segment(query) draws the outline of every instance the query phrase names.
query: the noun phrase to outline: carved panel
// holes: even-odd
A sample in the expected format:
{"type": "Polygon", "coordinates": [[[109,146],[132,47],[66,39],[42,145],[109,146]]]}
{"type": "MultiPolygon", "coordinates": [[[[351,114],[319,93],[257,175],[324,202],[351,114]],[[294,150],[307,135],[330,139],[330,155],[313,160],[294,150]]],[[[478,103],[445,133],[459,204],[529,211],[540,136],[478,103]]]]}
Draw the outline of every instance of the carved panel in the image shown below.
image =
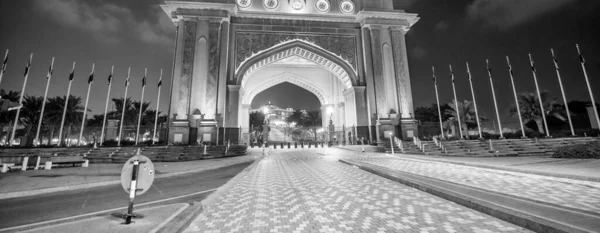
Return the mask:
{"type": "Polygon", "coordinates": [[[340,57],[345,60],[356,70],[357,58],[356,43],[356,39],[354,35],[333,35],[329,34],[325,35],[310,35],[302,34],[280,33],[250,32],[237,32],[236,37],[236,69],[244,61],[251,57],[252,55],[270,48],[274,46],[291,40],[298,39],[303,40],[316,45],[340,57]]]}
{"type": "Polygon", "coordinates": [[[184,37],[183,58],[181,72],[179,92],[179,101],[177,109],[178,119],[187,119],[189,107],[190,94],[191,88],[191,82],[193,71],[194,56],[195,50],[195,45],[196,31],[197,23],[193,21],[186,21],[184,24],[184,37]]]}
{"type": "Polygon", "coordinates": [[[391,30],[391,39],[392,39],[395,64],[396,75],[396,79],[398,83],[398,88],[401,102],[399,107],[403,117],[409,117],[412,112],[412,96],[410,79],[410,75],[408,70],[406,54],[406,49],[404,41],[404,36],[402,31],[398,30],[391,30]]]}
{"type": "Polygon", "coordinates": [[[210,116],[216,114],[216,108],[217,95],[220,57],[219,54],[219,37],[220,23],[210,23],[209,30],[209,52],[208,77],[207,79],[205,104],[207,113],[210,116]]]}
{"type": "Polygon", "coordinates": [[[379,117],[382,114],[387,114],[388,109],[384,109],[387,107],[386,102],[387,101],[386,94],[385,81],[383,75],[383,71],[381,39],[381,29],[373,27],[371,30],[371,48],[373,71],[376,100],[376,113],[379,117]]]}

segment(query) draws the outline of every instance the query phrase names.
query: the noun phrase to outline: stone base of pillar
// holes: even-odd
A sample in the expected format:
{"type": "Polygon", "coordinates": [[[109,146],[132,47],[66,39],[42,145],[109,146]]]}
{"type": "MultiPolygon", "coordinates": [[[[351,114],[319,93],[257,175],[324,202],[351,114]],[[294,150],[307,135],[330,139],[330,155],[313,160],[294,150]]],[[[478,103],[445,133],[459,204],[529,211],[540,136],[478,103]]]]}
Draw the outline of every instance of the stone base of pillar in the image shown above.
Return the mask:
{"type": "Polygon", "coordinates": [[[379,137],[378,137],[380,141],[388,141],[390,137],[390,135],[394,137],[397,137],[396,132],[396,127],[398,126],[393,124],[392,120],[388,119],[380,119],[379,122],[380,122],[379,129],[379,137]]]}
{"type": "Polygon", "coordinates": [[[417,120],[413,119],[402,119],[401,122],[401,129],[402,135],[401,139],[404,140],[411,140],[415,137],[419,137],[419,132],[418,127],[417,120]]]}
{"type": "Polygon", "coordinates": [[[185,120],[176,120],[178,121],[173,121],[170,127],[169,128],[169,144],[180,145],[189,145],[189,140],[190,128],[189,121],[185,120]]]}
{"type": "Polygon", "coordinates": [[[235,144],[244,144],[239,142],[239,128],[226,128],[225,131],[225,140],[227,140],[223,143],[226,144],[228,140],[232,145],[235,144]]]}
{"type": "Polygon", "coordinates": [[[198,126],[198,135],[197,137],[201,144],[215,145],[217,144],[217,140],[219,140],[219,145],[222,145],[222,130],[215,125],[203,125],[205,124],[198,126]],[[217,130],[220,130],[218,134],[217,130]]]}

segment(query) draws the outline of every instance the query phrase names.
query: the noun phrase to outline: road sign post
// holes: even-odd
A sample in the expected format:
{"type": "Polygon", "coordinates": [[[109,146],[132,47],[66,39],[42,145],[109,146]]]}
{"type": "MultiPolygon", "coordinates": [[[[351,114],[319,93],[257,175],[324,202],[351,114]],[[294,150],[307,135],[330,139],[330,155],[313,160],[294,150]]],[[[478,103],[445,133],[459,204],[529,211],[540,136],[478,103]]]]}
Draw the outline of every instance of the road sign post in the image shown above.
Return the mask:
{"type": "Polygon", "coordinates": [[[127,213],[123,214],[123,216],[126,220],[124,224],[130,224],[132,218],[140,217],[133,213],[134,201],[135,197],[144,193],[150,188],[153,182],[155,173],[153,164],[150,159],[145,156],[139,154],[139,149],[138,153],[127,161],[122,169],[121,178],[122,187],[129,195],[129,201],[127,213]]]}

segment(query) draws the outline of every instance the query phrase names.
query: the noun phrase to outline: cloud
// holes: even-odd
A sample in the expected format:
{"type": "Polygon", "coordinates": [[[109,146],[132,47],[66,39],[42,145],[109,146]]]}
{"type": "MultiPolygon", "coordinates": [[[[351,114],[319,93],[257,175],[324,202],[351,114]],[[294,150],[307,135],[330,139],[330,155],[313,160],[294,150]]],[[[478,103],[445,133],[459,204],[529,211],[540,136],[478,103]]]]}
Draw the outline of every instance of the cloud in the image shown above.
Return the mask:
{"type": "Polygon", "coordinates": [[[470,20],[477,21],[481,21],[484,25],[503,29],[507,29],[527,22],[536,18],[537,17],[557,9],[576,0],[476,0],[467,6],[467,16],[470,20]]]}
{"type": "Polygon", "coordinates": [[[156,8],[152,8],[151,18],[142,20],[136,20],[132,11],[128,8],[109,3],[98,1],[64,0],[37,0],[35,4],[38,10],[47,15],[53,20],[64,26],[74,28],[91,34],[97,39],[104,42],[114,43],[123,40],[125,35],[130,35],[144,42],[156,44],[171,44],[172,38],[172,33],[166,26],[165,21],[169,21],[166,16],[157,14],[160,10],[156,8]]]}
{"type": "Polygon", "coordinates": [[[426,50],[420,47],[415,47],[411,49],[410,48],[410,53],[414,58],[419,59],[420,59],[427,55],[429,53],[426,50]]]}
{"type": "Polygon", "coordinates": [[[447,29],[448,29],[449,25],[449,23],[447,21],[443,20],[439,22],[435,25],[435,30],[443,31],[447,29]]]}
{"type": "Polygon", "coordinates": [[[404,10],[409,7],[413,5],[412,4],[416,2],[418,0],[393,0],[393,5],[395,10],[396,9],[404,10]]]}

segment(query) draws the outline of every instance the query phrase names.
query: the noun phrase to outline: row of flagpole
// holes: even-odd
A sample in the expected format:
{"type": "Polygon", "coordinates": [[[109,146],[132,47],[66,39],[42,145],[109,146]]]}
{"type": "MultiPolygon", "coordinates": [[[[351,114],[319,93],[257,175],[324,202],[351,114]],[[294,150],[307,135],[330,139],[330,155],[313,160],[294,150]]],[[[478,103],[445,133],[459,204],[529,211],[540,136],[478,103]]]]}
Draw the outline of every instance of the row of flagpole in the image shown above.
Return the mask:
{"type": "MultiPolygon", "coordinates": [[[[39,138],[40,131],[44,115],[45,105],[47,98],[48,90],[53,72],[55,58],[53,56],[46,78],[47,80],[38,125],[34,142],[41,145],[39,138]]],[[[75,71],[75,67],[76,63],[74,61],[72,69],[69,75],[69,82],[63,110],[59,132],[58,144],[62,143],[63,131],[70,93],[75,71]]],[[[94,74],[95,64],[94,62],[88,81],[88,86],[79,137],[78,140],[78,145],[81,145],[86,121],[86,116],[90,93],[92,84],[94,80],[94,74]]],[[[108,79],[108,87],[100,140],[100,146],[104,141],[104,132],[108,109],[108,105],[110,98],[110,93],[114,71],[114,66],[112,66],[108,79]]],[[[127,96],[131,67],[129,67],[125,85],[125,91],[123,101],[123,105],[120,123],[118,141],[118,147],[121,143],[123,123],[126,108],[127,96]]],[[[135,141],[136,146],[138,143],[144,94],[146,83],[147,70],[146,68],[142,80],[142,90],[135,141]]],[[[154,128],[152,144],[156,144],[156,131],[158,119],[158,110],[160,106],[160,95],[162,84],[162,79],[163,71],[161,68],[158,84],[158,90],[156,112],[154,122],[154,128]]],[[[32,52],[26,65],[23,84],[18,103],[21,107],[33,58],[32,52]]],[[[19,107],[17,110],[10,137],[9,145],[12,145],[17,126],[20,113],[19,107]]],[[[0,85],[7,67],[9,55],[9,51],[7,48],[0,72],[0,85]]]]}
{"type": "MultiPolygon", "coordinates": [[[[535,85],[537,97],[540,105],[545,132],[547,137],[550,137],[550,133],[548,127],[546,119],[545,112],[538,83],[535,65],[532,55],[528,54],[535,85]]],[[[562,96],[564,103],[572,136],[576,136],[568,107],[567,99],[564,90],[560,73],[558,62],[553,49],[550,49],[554,63],[558,80],[560,87],[562,96]]],[[[585,60],[580,50],[579,45],[576,45],[577,50],[592,104],[595,114],[595,119],[599,127],[600,125],[600,118],[597,113],[597,109],[587,73],[585,60]]],[[[523,120],[521,114],[519,103],[514,81],[514,75],[508,55],[506,59],[511,82],[521,130],[523,139],[526,137],[523,120]]],[[[492,70],[488,59],[486,59],[486,67],[490,81],[490,85],[498,124],[500,137],[503,138],[502,126],[496,98],[492,75],[492,70]]],[[[463,138],[463,134],[457,95],[456,92],[454,75],[451,64],[449,67],[454,97],[455,111],[459,127],[459,134],[461,139],[463,138]]],[[[481,138],[482,134],[477,105],[474,92],[471,73],[468,61],[466,64],[467,72],[471,90],[476,118],[477,127],[479,132],[479,137],[481,138]]],[[[437,82],[435,71],[435,67],[432,66],[433,78],[440,124],[441,136],[445,138],[442,119],[437,82]]]]}

